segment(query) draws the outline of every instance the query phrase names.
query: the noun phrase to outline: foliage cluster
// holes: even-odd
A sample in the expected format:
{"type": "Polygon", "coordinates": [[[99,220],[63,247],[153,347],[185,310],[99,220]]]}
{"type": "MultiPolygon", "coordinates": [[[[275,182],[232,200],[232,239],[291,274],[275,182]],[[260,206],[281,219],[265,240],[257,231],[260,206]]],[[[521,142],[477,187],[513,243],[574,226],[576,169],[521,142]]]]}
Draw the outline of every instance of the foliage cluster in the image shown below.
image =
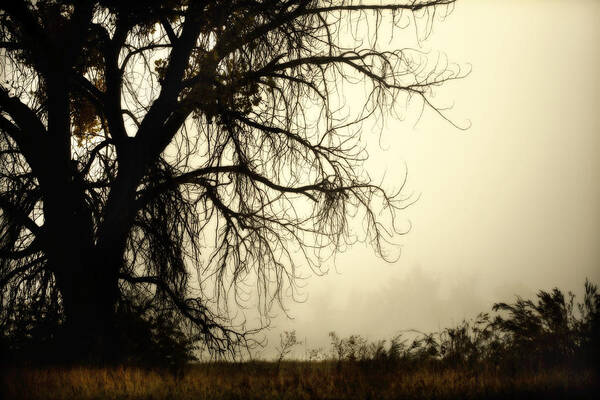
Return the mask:
{"type": "MultiPolygon", "coordinates": [[[[119,357],[122,363],[135,366],[179,368],[188,362],[196,360],[194,353],[196,340],[182,329],[182,325],[176,319],[175,314],[166,312],[155,313],[130,304],[120,304],[115,323],[116,328],[119,357]]],[[[63,353],[64,349],[69,346],[68,338],[65,334],[64,322],[58,310],[45,310],[41,313],[32,305],[21,308],[19,313],[6,324],[6,329],[0,332],[0,361],[5,364],[20,364],[39,365],[68,362],[63,353]]]]}
{"type": "MultiPolygon", "coordinates": [[[[495,303],[492,309],[496,314],[481,313],[472,321],[464,321],[457,326],[432,333],[421,333],[417,331],[404,332],[391,339],[387,344],[385,340],[370,342],[359,334],[341,338],[334,332],[330,332],[331,344],[329,358],[337,361],[380,362],[400,364],[404,366],[421,366],[425,364],[434,366],[467,369],[486,367],[508,371],[541,369],[568,364],[575,366],[589,366],[597,368],[599,364],[600,312],[600,294],[596,285],[586,281],[583,303],[575,303],[575,296],[570,292],[567,297],[557,287],[550,291],[539,290],[536,302],[518,297],[514,303],[495,303]]],[[[308,354],[309,359],[327,358],[327,354],[312,351],[308,354]]]]}
{"type": "MultiPolygon", "coordinates": [[[[495,303],[492,309],[493,313],[481,313],[473,320],[432,333],[423,333],[413,330],[401,333],[390,340],[371,341],[360,335],[341,337],[333,331],[329,333],[331,346],[329,350],[309,349],[305,357],[309,361],[328,361],[359,363],[380,366],[384,365],[413,369],[426,365],[438,368],[455,368],[466,369],[483,368],[506,371],[537,370],[564,365],[598,368],[600,358],[600,294],[596,285],[586,281],[583,301],[577,304],[571,292],[566,296],[557,287],[550,291],[539,290],[536,301],[518,297],[514,303],[495,303]]],[[[164,312],[156,314],[132,304],[120,304],[117,323],[121,337],[119,341],[123,361],[128,365],[180,368],[187,363],[195,360],[196,338],[187,334],[175,320],[175,316],[164,312]]],[[[0,335],[0,351],[5,362],[32,361],[39,364],[60,359],[59,351],[64,347],[61,334],[62,322],[59,311],[54,309],[34,309],[32,304],[27,308],[23,308],[0,335]]],[[[278,348],[277,371],[283,361],[302,342],[297,340],[295,331],[281,333],[278,348]]]]}

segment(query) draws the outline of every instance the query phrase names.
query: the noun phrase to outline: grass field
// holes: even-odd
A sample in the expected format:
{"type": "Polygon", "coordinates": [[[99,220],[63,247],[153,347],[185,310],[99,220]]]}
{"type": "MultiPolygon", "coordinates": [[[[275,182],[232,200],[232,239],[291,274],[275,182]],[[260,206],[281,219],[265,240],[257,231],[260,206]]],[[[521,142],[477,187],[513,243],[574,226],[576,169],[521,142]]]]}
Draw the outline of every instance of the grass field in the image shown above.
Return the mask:
{"type": "Polygon", "coordinates": [[[477,371],[425,368],[409,370],[382,365],[345,362],[290,362],[282,362],[279,369],[276,363],[262,362],[198,364],[187,367],[183,373],[177,376],[164,370],[148,370],[128,367],[114,368],[5,368],[2,372],[2,398],[7,399],[373,399],[468,399],[541,398],[545,399],[568,398],[592,399],[599,389],[597,372],[590,370],[573,370],[557,369],[511,375],[482,369],[477,371]]]}
{"type": "MultiPolygon", "coordinates": [[[[497,303],[493,308],[495,314],[481,313],[474,320],[464,321],[456,326],[428,334],[411,331],[401,333],[389,340],[371,341],[360,335],[340,336],[330,331],[330,349],[307,349],[304,361],[287,361],[294,348],[302,344],[297,338],[295,331],[281,333],[276,361],[188,363],[190,354],[171,350],[180,344],[163,333],[156,338],[175,345],[162,350],[162,357],[153,357],[162,347],[157,345],[137,354],[145,356],[128,360],[128,367],[41,367],[51,362],[38,357],[42,352],[23,353],[38,356],[37,362],[26,357],[0,358],[0,399],[264,399],[494,399],[596,399],[600,390],[600,295],[597,286],[585,281],[586,294],[583,303],[574,304],[574,295],[564,296],[560,290],[540,291],[536,302],[518,298],[514,304],[497,303]],[[140,368],[133,365],[158,366],[171,365],[171,368],[140,368]]],[[[19,349],[19,340],[14,342],[14,349],[19,349]]]]}

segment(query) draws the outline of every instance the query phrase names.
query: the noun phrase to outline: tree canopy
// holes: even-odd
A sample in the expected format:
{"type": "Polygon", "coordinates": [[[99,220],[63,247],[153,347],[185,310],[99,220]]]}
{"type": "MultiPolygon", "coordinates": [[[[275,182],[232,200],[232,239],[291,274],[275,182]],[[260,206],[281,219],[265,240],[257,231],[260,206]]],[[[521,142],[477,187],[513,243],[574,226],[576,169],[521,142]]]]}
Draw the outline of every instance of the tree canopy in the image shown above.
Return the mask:
{"type": "Polygon", "coordinates": [[[364,218],[365,237],[382,256],[386,240],[399,231],[394,216],[407,204],[399,186],[391,193],[372,180],[362,167],[367,157],[362,129],[364,120],[382,117],[411,98],[444,116],[431,100],[432,88],[465,75],[459,67],[411,48],[390,48],[389,34],[421,24],[420,36],[429,34],[433,20],[450,12],[455,0],[411,0],[386,2],[343,0],[114,1],[14,0],[0,3],[0,325],[6,333],[28,314],[33,326],[45,317],[58,319],[75,360],[119,348],[115,314],[121,309],[134,310],[141,316],[169,315],[191,337],[217,352],[231,351],[247,340],[247,327],[233,324],[228,307],[254,292],[265,311],[294,285],[299,259],[318,272],[324,258],[354,240],[349,223],[356,214],[364,218]],[[362,84],[365,92],[361,107],[346,107],[338,91],[344,85],[362,84]]]}

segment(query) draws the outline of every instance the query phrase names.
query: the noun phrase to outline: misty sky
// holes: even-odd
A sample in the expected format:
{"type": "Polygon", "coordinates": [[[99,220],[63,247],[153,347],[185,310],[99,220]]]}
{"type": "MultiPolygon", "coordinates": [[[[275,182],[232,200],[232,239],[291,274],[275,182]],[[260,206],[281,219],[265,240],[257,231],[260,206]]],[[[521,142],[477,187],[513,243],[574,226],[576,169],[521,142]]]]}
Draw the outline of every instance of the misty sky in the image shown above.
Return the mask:
{"type": "MultiPolygon", "coordinates": [[[[402,180],[404,168],[408,167],[407,190],[420,194],[420,200],[400,216],[413,225],[410,233],[398,239],[402,246],[401,258],[391,265],[377,258],[369,247],[358,245],[337,257],[336,269],[327,276],[310,278],[303,284],[304,303],[287,302],[292,321],[281,314],[272,320],[273,330],[266,335],[271,342],[262,355],[270,357],[280,331],[295,329],[300,339],[308,342],[295,353],[301,357],[305,349],[328,345],[328,332],[334,330],[343,335],[358,333],[373,339],[388,338],[405,329],[437,330],[490,309],[493,302],[514,300],[514,295],[532,297],[538,289],[549,289],[555,286],[581,294],[585,277],[600,283],[600,137],[600,45],[600,1],[523,1],[459,0],[453,13],[445,21],[437,23],[429,40],[422,44],[424,50],[444,51],[450,60],[473,68],[468,78],[447,85],[438,91],[439,104],[455,104],[449,115],[459,125],[470,120],[472,127],[463,133],[429,111],[417,123],[410,113],[404,121],[387,119],[382,142],[385,151],[375,147],[367,168],[373,177],[385,175],[384,186],[391,187],[402,180]]],[[[406,45],[398,35],[398,48],[406,45]]]]}

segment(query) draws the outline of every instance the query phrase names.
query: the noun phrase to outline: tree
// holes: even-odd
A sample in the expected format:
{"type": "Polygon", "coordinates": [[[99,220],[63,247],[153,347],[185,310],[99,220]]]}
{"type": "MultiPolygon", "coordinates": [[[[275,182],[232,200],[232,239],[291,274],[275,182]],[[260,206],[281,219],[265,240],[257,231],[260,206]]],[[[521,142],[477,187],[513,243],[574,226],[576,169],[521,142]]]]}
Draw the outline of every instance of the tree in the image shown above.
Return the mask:
{"type": "Polygon", "coordinates": [[[276,350],[278,354],[277,361],[277,371],[279,372],[281,365],[282,361],[293,351],[294,347],[302,344],[302,341],[297,340],[295,329],[291,331],[285,331],[280,334],[280,342],[276,350]]]}
{"type": "Polygon", "coordinates": [[[460,69],[438,60],[431,66],[424,54],[412,49],[383,49],[377,33],[387,15],[393,31],[404,27],[410,18],[424,18],[426,35],[435,16],[448,14],[455,0],[405,0],[387,4],[347,0],[236,0],[220,1],[176,0],[133,2],[120,1],[16,0],[0,4],[1,85],[0,90],[0,317],[5,331],[22,307],[35,310],[58,309],[73,360],[118,352],[115,310],[129,303],[146,315],[168,314],[176,317],[191,335],[217,353],[233,349],[247,338],[245,327],[233,324],[227,309],[232,301],[242,302],[249,282],[260,296],[263,309],[281,299],[284,288],[295,285],[295,245],[310,267],[318,269],[325,255],[321,250],[335,251],[352,240],[348,221],[359,211],[365,216],[366,238],[381,255],[384,242],[399,229],[378,213],[383,209],[393,218],[405,203],[400,193],[388,193],[360,169],[366,156],[360,136],[363,120],[390,112],[397,101],[416,96],[425,106],[441,113],[431,102],[432,87],[465,75],[460,69]],[[343,108],[336,91],[340,85],[361,82],[367,87],[364,105],[357,113],[343,108]],[[360,33],[370,27],[371,34],[361,38],[360,33]]]}

